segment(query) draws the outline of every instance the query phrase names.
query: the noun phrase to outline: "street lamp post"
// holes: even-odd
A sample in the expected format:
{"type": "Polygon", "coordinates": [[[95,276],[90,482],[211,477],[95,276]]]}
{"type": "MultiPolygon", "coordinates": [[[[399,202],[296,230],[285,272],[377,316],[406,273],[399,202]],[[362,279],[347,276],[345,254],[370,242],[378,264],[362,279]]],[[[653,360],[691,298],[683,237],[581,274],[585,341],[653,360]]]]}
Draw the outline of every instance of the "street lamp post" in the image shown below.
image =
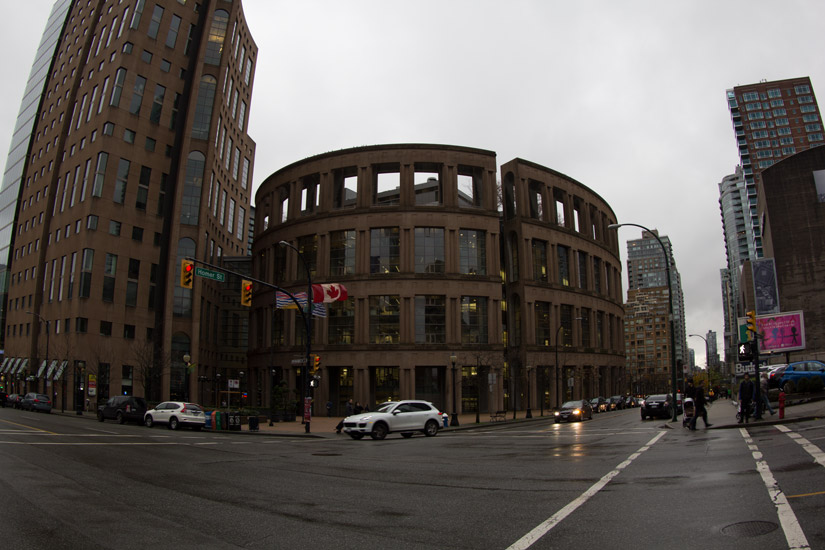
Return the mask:
{"type": "MultiPolygon", "coordinates": [[[[307,302],[306,311],[303,315],[305,323],[306,333],[306,350],[305,363],[302,369],[301,375],[302,381],[302,392],[305,396],[304,406],[306,411],[307,404],[311,399],[308,381],[308,371],[311,365],[312,316],[312,287],[311,274],[307,263],[303,255],[298,248],[286,241],[280,241],[278,245],[291,248],[295,251],[303,264],[307,275],[307,302]]],[[[306,419],[305,426],[305,433],[310,433],[310,429],[311,415],[306,419]]]]}
{"type": "Polygon", "coordinates": [[[526,366],[527,382],[527,407],[526,411],[525,418],[532,418],[531,403],[531,387],[530,382],[531,366],[526,366]]]}
{"type": "Polygon", "coordinates": [[[561,390],[561,369],[559,363],[559,343],[560,333],[564,327],[560,323],[556,331],[555,346],[555,356],[556,378],[556,391],[557,397],[556,404],[556,408],[560,408],[562,395],[561,390]]]}
{"type": "Polygon", "coordinates": [[[632,223],[624,223],[622,224],[610,224],[607,228],[616,230],[623,226],[631,226],[636,227],[648,232],[655,238],[662,250],[664,258],[668,291],[668,314],[670,329],[670,345],[672,388],[672,401],[674,405],[672,408],[673,411],[672,422],[678,422],[677,382],[675,340],[675,332],[673,316],[673,296],[670,272],[670,258],[664,244],[656,233],[644,226],[632,223]]]}
{"type": "Polygon", "coordinates": [[[708,386],[707,391],[711,390],[710,389],[710,375],[709,352],[709,346],[708,342],[706,338],[700,335],[696,334],[689,334],[689,337],[698,337],[702,339],[705,343],[706,349],[706,373],[708,381],[708,386]]]}
{"type": "Polygon", "coordinates": [[[450,422],[450,426],[459,426],[459,420],[457,414],[457,406],[456,401],[457,397],[456,386],[456,363],[457,357],[453,353],[450,358],[452,369],[452,399],[453,411],[450,422]]]}
{"type": "MultiPolygon", "coordinates": [[[[49,329],[48,322],[39,314],[31,311],[27,311],[26,313],[37,317],[42,324],[44,325],[46,333],[46,352],[45,363],[48,368],[49,348],[49,329]]],[[[36,386],[34,390],[39,391],[39,379],[35,381],[36,386]]],[[[44,382],[44,393],[46,389],[44,382]]]]}

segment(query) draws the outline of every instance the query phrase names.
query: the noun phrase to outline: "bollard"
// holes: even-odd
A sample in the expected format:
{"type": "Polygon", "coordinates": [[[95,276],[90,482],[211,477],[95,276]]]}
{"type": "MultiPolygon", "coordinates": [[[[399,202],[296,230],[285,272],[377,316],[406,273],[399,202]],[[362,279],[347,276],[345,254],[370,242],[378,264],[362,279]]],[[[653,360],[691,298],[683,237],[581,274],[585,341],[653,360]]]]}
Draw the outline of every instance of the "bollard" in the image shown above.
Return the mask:
{"type": "Polygon", "coordinates": [[[779,403],[779,418],[780,420],[784,419],[785,399],[785,395],[784,391],[780,391],[778,403],[779,403]]]}

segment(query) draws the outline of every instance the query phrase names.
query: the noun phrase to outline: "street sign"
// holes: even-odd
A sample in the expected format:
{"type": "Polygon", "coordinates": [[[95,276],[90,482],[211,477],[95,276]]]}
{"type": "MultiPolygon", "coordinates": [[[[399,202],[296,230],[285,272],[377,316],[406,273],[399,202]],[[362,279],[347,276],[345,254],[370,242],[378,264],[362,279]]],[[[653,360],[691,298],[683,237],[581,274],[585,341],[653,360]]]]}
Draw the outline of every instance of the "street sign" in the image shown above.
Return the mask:
{"type": "Polygon", "coordinates": [[[294,366],[302,366],[306,364],[306,358],[305,357],[301,358],[291,359],[291,365],[294,366]]]}
{"type": "Polygon", "coordinates": [[[200,267],[195,267],[195,275],[201,277],[207,278],[219,282],[225,282],[225,273],[200,267]]]}

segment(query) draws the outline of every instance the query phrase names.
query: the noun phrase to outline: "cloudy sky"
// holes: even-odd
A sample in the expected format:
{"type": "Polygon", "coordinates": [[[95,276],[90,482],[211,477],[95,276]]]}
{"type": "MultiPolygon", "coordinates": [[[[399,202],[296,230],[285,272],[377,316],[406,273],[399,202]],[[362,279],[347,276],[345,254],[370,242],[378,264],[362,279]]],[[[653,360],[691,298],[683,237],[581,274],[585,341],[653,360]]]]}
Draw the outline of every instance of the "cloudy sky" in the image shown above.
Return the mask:
{"type": "MultiPolygon", "coordinates": [[[[716,331],[722,344],[722,315],[719,271],[725,264],[717,184],[735,169],[738,157],[725,98],[726,88],[759,81],[811,76],[814,91],[825,91],[825,3],[820,0],[671,0],[585,0],[577,2],[551,0],[345,1],[244,0],[244,8],[258,51],[249,133],[257,143],[254,183],[293,161],[328,151],[371,144],[423,142],[468,146],[496,151],[499,165],[519,157],[564,173],[599,193],[612,207],[619,221],[644,225],[670,237],[684,288],[688,334],[716,331]]],[[[5,154],[36,48],[53,2],[49,0],[28,0],[5,6],[0,32],[6,83],[0,90],[0,150],[5,154]]],[[[621,228],[620,237],[623,258],[627,240],[641,237],[637,228],[621,228]]],[[[689,337],[699,365],[704,365],[704,342],[689,337]]]]}

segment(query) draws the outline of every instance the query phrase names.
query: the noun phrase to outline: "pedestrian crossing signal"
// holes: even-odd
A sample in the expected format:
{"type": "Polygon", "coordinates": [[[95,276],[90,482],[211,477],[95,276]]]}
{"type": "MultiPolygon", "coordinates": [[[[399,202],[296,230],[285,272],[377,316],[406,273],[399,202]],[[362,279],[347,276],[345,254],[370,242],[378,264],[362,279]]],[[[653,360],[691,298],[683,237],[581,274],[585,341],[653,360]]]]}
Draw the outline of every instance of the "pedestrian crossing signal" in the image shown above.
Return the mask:
{"type": "Polygon", "coordinates": [[[252,282],[248,280],[242,280],[241,297],[241,304],[247,307],[251,307],[252,301],[252,282]]]}
{"type": "Polygon", "coordinates": [[[751,342],[743,342],[739,344],[738,353],[738,358],[740,362],[745,362],[753,360],[753,351],[752,347],[751,342]]]}
{"type": "Polygon", "coordinates": [[[189,260],[182,260],[181,265],[180,281],[181,287],[191,289],[193,288],[193,284],[194,268],[193,261],[189,260]]]}

